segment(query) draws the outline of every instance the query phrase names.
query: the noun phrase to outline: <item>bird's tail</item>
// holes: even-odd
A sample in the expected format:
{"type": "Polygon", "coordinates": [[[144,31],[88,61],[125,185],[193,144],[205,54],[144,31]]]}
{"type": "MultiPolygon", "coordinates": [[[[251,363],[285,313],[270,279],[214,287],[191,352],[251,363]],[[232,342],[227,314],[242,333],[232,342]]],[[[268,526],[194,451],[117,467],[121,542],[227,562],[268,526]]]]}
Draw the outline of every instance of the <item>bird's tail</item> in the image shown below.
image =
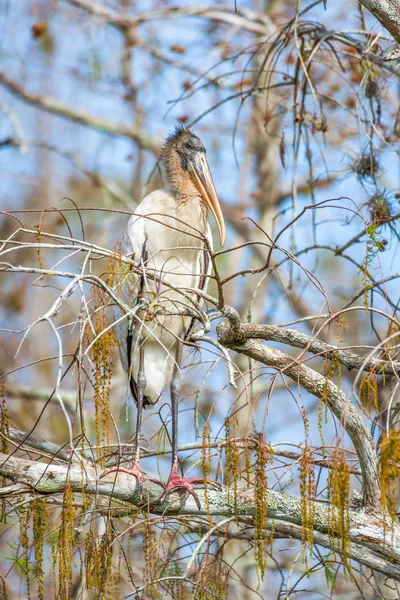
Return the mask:
{"type": "MultiPolygon", "coordinates": [[[[131,393],[134,400],[137,405],[138,399],[138,388],[137,384],[132,375],[131,373],[129,376],[129,384],[131,393]]],[[[159,398],[159,396],[156,401],[153,401],[151,397],[144,394],[143,399],[143,408],[148,408],[152,406],[158,402],[159,398]]]]}

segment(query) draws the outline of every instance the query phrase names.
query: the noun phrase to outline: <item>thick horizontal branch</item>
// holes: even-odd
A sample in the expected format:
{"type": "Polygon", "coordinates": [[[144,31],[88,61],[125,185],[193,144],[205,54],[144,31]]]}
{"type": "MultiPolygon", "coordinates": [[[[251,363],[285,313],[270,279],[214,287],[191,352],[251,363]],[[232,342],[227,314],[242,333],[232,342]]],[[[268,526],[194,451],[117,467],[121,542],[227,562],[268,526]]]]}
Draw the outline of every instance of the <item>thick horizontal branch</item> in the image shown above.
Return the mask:
{"type": "Polygon", "coordinates": [[[0,70],[0,82],[13,93],[25,101],[46,111],[68,119],[75,122],[106,133],[113,136],[122,137],[126,137],[135,141],[143,148],[147,149],[156,150],[160,149],[160,144],[155,140],[149,136],[144,134],[133,126],[107,120],[65,104],[50,96],[36,94],[27,90],[8,76],[1,68],[0,70]]]}
{"type": "Polygon", "coordinates": [[[311,336],[295,330],[268,325],[261,325],[250,323],[244,323],[240,329],[245,339],[262,339],[266,341],[270,341],[279,342],[294,347],[305,349],[309,352],[320,355],[329,359],[336,359],[349,370],[363,368],[364,372],[374,370],[376,374],[395,374],[400,375],[400,362],[396,361],[389,361],[372,358],[365,362],[365,357],[319,340],[311,336]]]}
{"type": "MultiPolygon", "coordinates": [[[[155,484],[145,485],[144,497],[141,503],[137,493],[136,479],[123,473],[99,479],[100,472],[93,468],[78,464],[66,465],[47,464],[0,454],[0,474],[18,484],[26,485],[42,494],[62,494],[67,480],[73,492],[93,494],[102,497],[112,497],[136,508],[143,505],[150,508],[151,512],[165,516],[181,515],[219,517],[235,516],[235,503],[233,491],[225,488],[220,491],[208,488],[206,503],[204,490],[197,490],[201,506],[200,512],[192,497],[178,494],[171,494],[164,503],[158,502],[163,489],[155,484]]],[[[363,511],[350,511],[350,541],[348,555],[367,567],[378,570],[388,576],[400,581],[400,530],[397,525],[363,511]]],[[[302,504],[300,498],[272,490],[267,490],[268,528],[277,532],[278,536],[301,539],[302,513],[302,504]]],[[[314,501],[314,537],[316,543],[341,553],[341,540],[328,535],[330,520],[329,509],[326,504],[314,501]]],[[[239,521],[243,521],[243,536],[252,536],[252,531],[248,529],[249,519],[254,518],[254,488],[237,489],[236,504],[239,521]]]]}
{"type": "Polygon", "coordinates": [[[353,444],[358,456],[363,477],[363,492],[365,506],[373,511],[380,511],[380,493],[377,462],[377,458],[370,432],[360,416],[345,394],[327,378],[323,376],[304,364],[299,364],[294,358],[255,339],[246,339],[242,331],[243,325],[230,320],[231,325],[225,322],[220,324],[217,329],[219,343],[277,370],[297,382],[302,387],[313,395],[324,400],[332,412],[345,428],[353,444]]]}

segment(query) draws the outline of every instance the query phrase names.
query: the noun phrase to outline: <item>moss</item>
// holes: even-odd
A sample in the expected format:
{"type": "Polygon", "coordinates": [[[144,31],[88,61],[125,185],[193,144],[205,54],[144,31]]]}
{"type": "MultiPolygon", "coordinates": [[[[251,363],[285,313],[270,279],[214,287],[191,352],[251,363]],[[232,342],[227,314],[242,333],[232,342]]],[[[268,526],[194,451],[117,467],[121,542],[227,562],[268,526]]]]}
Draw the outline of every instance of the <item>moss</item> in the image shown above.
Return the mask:
{"type": "Polygon", "coordinates": [[[392,215],[392,208],[391,203],[388,196],[386,192],[377,191],[368,201],[368,206],[370,210],[370,217],[373,225],[381,225],[385,223],[389,220],[392,215]]]}
{"type": "Polygon", "coordinates": [[[373,153],[364,152],[356,156],[350,165],[350,169],[355,173],[360,180],[365,179],[372,179],[376,177],[381,171],[381,166],[375,154],[373,153]]]}

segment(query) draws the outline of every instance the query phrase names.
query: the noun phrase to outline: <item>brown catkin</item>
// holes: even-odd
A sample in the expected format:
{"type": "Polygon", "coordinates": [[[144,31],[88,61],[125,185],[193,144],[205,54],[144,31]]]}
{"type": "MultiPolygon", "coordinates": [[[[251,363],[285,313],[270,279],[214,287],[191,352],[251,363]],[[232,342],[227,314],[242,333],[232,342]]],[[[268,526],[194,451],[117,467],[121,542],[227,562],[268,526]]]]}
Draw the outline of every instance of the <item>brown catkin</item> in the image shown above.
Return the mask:
{"type": "Polygon", "coordinates": [[[43,562],[44,542],[47,529],[47,513],[45,501],[42,498],[36,497],[32,505],[33,519],[33,540],[34,544],[35,566],[34,572],[37,580],[37,594],[39,600],[43,600],[44,596],[44,592],[43,579],[44,575],[43,562]]]}
{"type": "Polygon", "coordinates": [[[389,433],[385,433],[382,438],[380,445],[380,458],[381,504],[383,510],[388,510],[393,519],[396,519],[396,500],[398,497],[398,492],[400,473],[400,432],[390,429],[389,433]]]}
{"type": "Polygon", "coordinates": [[[314,522],[315,516],[314,503],[316,491],[315,476],[314,470],[313,453],[312,449],[306,444],[300,459],[300,483],[301,505],[302,529],[302,541],[305,549],[308,547],[312,553],[313,541],[314,522]]]}
{"type": "Polygon", "coordinates": [[[330,500],[329,511],[329,527],[328,532],[332,540],[337,537],[341,540],[342,552],[342,563],[347,572],[351,575],[351,565],[348,557],[350,549],[350,471],[343,448],[339,446],[333,448],[328,479],[328,499],[330,500]]]}
{"type": "Polygon", "coordinates": [[[267,556],[268,535],[267,522],[268,512],[267,497],[268,485],[266,469],[267,465],[272,461],[272,449],[266,442],[263,434],[260,434],[257,445],[255,449],[255,465],[254,488],[254,524],[255,528],[254,541],[254,550],[256,566],[261,580],[263,580],[265,575],[267,556]]]}
{"type": "MultiPolygon", "coordinates": [[[[237,498],[238,483],[240,479],[240,460],[239,451],[236,442],[236,431],[238,423],[235,414],[230,418],[226,418],[225,421],[226,443],[225,454],[226,452],[226,484],[229,491],[233,490],[233,505],[236,518],[238,519],[237,498]]],[[[230,503],[231,499],[228,495],[228,500],[230,503]]]]}

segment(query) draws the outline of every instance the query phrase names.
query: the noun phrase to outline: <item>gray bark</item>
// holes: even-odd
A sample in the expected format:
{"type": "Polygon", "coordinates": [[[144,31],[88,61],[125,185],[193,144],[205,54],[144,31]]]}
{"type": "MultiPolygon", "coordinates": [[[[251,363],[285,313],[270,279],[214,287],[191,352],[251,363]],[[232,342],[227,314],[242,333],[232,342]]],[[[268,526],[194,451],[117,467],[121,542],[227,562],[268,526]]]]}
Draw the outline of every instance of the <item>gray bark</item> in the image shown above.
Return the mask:
{"type": "Polygon", "coordinates": [[[400,44],[400,0],[361,0],[361,2],[380,22],[387,31],[390,32],[394,39],[400,44]]]}
{"type": "MultiPolygon", "coordinates": [[[[158,500],[163,490],[155,484],[145,485],[144,496],[142,502],[137,493],[135,478],[123,473],[99,479],[100,472],[90,466],[77,464],[67,465],[46,464],[3,454],[0,454],[0,474],[39,493],[51,495],[63,493],[67,480],[75,493],[84,493],[96,495],[100,502],[102,498],[111,497],[116,501],[120,501],[127,510],[131,505],[133,513],[139,506],[150,506],[153,513],[165,516],[182,515],[220,517],[235,516],[234,493],[225,488],[220,491],[207,489],[208,504],[205,500],[203,490],[198,491],[201,507],[199,512],[192,497],[175,493],[161,504],[158,500]]],[[[350,511],[350,537],[351,543],[348,550],[348,556],[364,565],[400,582],[400,528],[388,518],[361,510],[350,511]]],[[[267,490],[268,519],[267,528],[276,532],[277,536],[302,539],[302,518],[301,499],[285,493],[267,490]]],[[[245,488],[237,490],[236,499],[239,522],[243,525],[236,536],[240,539],[253,539],[254,531],[251,520],[254,515],[254,490],[245,488]]],[[[328,535],[330,518],[327,505],[320,502],[314,502],[315,517],[314,532],[314,542],[341,553],[341,540],[328,535]]]]}

